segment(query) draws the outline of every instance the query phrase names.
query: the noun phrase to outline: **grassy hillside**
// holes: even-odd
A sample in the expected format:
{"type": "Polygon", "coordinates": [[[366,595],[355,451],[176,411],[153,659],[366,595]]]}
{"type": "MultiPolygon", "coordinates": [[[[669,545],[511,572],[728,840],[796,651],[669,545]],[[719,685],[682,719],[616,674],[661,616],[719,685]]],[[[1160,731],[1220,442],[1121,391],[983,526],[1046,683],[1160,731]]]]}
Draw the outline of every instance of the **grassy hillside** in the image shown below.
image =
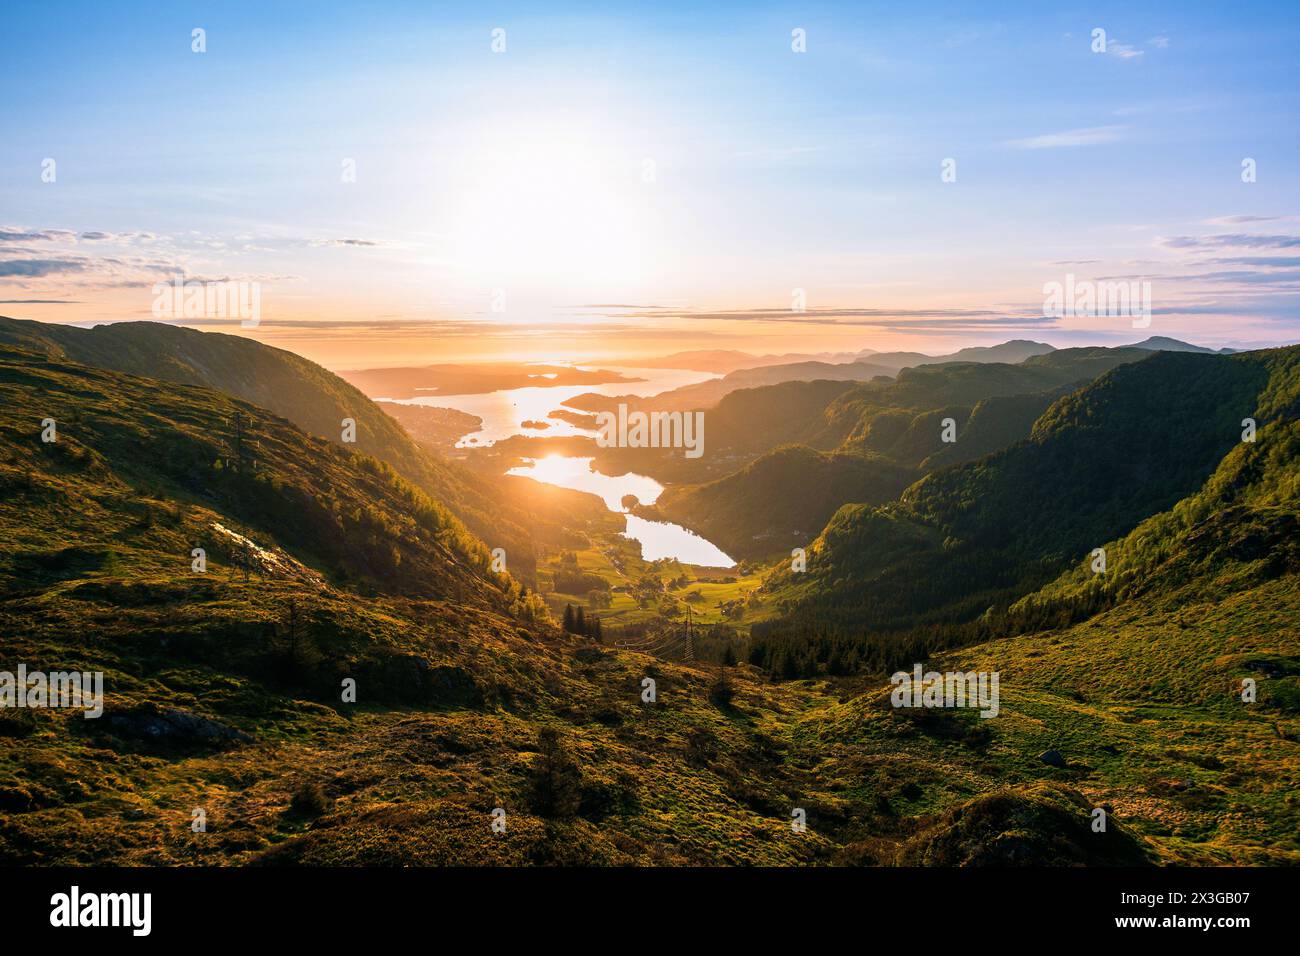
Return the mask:
{"type": "MultiPolygon", "coordinates": [[[[1057,399],[1111,368],[1149,356],[1149,351],[1127,349],[1072,349],[1032,355],[1020,365],[997,362],[936,364],[906,369],[893,381],[878,381],[858,388],[812,393],[832,398],[819,410],[806,401],[792,401],[777,432],[809,444],[801,453],[785,449],[752,454],[772,441],[765,423],[774,413],[770,402],[793,396],[761,389],[737,392],[706,417],[708,473],[742,464],[732,475],[704,483],[670,488],[656,505],[662,514],[722,544],[734,556],[760,558],[809,544],[839,507],[848,504],[884,505],[914,480],[945,466],[977,459],[1028,438],[1035,421],[1057,399]],[[960,440],[945,442],[944,422],[950,418],[960,440]]],[[[679,480],[696,480],[705,466],[679,467],[671,473],[679,480]]],[[[630,469],[638,452],[623,452],[611,459],[630,469]]]]}
{"type": "Polygon", "coordinates": [[[1091,551],[1196,491],[1240,440],[1241,420],[1255,411],[1272,375],[1288,375],[1273,352],[1227,357],[1167,352],[1115,368],[1088,387],[1059,400],[1036,422],[1031,439],[997,454],[931,474],[907,490],[897,504],[883,507],[849,506],[837,513],[813,547],[807,576],[781,578],[778,585],[789,589],[804,618],[859,627],[895,629],[922,623],[971,620],[993,606],[1005,606],[1045,584],[1072,564],[1086,564],[1091,551]]]}
{"type": "MultiPolygon", "coordinates": [[[[55,710],[0,710],[0,858],[8,863],[239,864],[1090,864],[1297,862],[1296,717],[1281,689],[1296,658],[1294,574],[1200,598],[1189,592],[1180,609],[1133,601],[1059,632],[1023,634],[933,657],[930,664],[1003,670],[1002,714],[984,722],[971,712],[894,710],[878,675],[770,682],[755,666],[684,665],[560,634],[509,579],[484,570],[482,547],[456,520],[375,459],[332,445],[238,399],[8,349],[0,350],[0,539],[0,668],[103,670],[107,711],[98,721],[55,710]],[[1228,692],[1243,673],[1262,678],[1263,704],[1246,710],[1228,692]],[[192,572],[190,548],[208,547],[208,571],[192,572]],[[1065,767],[1047,766],[1036,756],[1049,746],[1065,754],[1065,767]],[[1105,834],[1088,827],[1096,806],[1111,812],[1105,834]],[[58,442],[41,442],[42,419],[57,419],[58,442]],[[506,809],[507,832],[491,832],[493,808],[506,809]],[[806,810],[808,832],[791,830],[792,809],[806,810]],[[657,681],[657,702],[641,701],[644,678],[657,681]],[[356,680],[356,704],[339,694],[344,679],[356,680]],[[206,812],[207,832],[191,830],[196,807],[206,812]]],[[[1293,448],[1269,430],[1294,413],[1294,391],[1273,378],[1257,397],[1268,435],[1255,447],[1261,479],[1239,497],[1264,510],[1294,499],[1293,448]]]]}
{"type": "MultiPolygon", "coordinates": [[[[1293,571],[1289,576],[1243,587],[1230,595],[1201,597],[1193,587],[1171,599],[1131,601],[1066,629],[1038,630],[922,657],[931,670],[1000,673],[999,717],[981,722],[953,712],[900,712],[887,705],[889,685],[869,678],[870,689],[822,712],[806,727],[809,738],[837,744],[820,775],[826,785],[848,790],[865,777],[867,794],[885,767],[919,767],[938,750],[945,760],[912,796],[940,820],[939,833],[922,833],[902,846],[904,858],[925,865],[981,864],[1000,846],[1004,863],[1020,852],[1031,858],[1038,852],[1038,839],[1019,846],[1006,821],[1024,820],[1027,834],[1043,826],[1088,847],[1090,836],[1064,820],[1057,827],[1045,824],[1040,796],[1062,810],[1070,801],[1042,787],[1065,786],[1140,836],[1159,863],[1300,865],[1300,746],[1300,695],[1295,694],[1300,672],[1300,584],[1293,571]],[[1243,677],[1259,681],[1259,701],[1245,704],[1240,697],[1243,677]],[[1064,765],[1049,768],[1038,757],[1053,749],[1064,765]],[[1016,807],[997,806],[999,786],[1016,807]]],[[[1122,845],[1117,863],[1134,848],[1122,845]]]]}
{"type": "Polygon", "coordinates": [[[238,539],[275,542],[304,580],[321,579],[394,593],[460,600],[486,607],[506,607],[502,596],[518,588],[508,577],[490,574],[488,550],[452,515],[380,460],[332,445],[259,408],[208,389],[118,374],[0,345],[0,381],[8,546],[0,560],[0,581],[14,592],[59,576],[115,564],[119,542],[132,540],[158,573],[188,571],[193,547],[205,547],[218,567],[237,557],[258,573],[270,573],[278,556],[261,556],[238,539]],[[56,441],[42,441],[43,421],[54,420],[56,441]],[[131,522],[115,528],[110,516],[131,522]]]}
{"type": "MultiPolygon", "coordinates": [[[[597,468],[610,475],[633,471],[651,476],[665,482],[700,482],[729,474],[758,456],[788,443],[815,444],[813,440],[825,426],[824,412],[831,400],[855,387],[853,382],[827,381],[792,382],[731,392],[704,414],[704,452],[701,458],[686,458],[680,449],[621,448],[595,448],[597,468]]],[[[605,408],[605,398],[580,396],[567,404],[585,411],[605,408]]]]}
{"type": "Polygon", "coordinates": [[[1170,509],[1148,518],[1123,536],[1106,542],[1107,570],[1101,575],[1086,567],[1070,569],[1054,582],[1014,604],[1008,615],[1020,627],[1075,620],[1127,601],[1159,597],[1177,607],[1180,595],[1194,594],[1202,600],[1228,596],[1248,587],[1300,571],[1300,470],[1294,465],[1300,457],[1300,349],[1255,353],[1270,371],[1268,383],[1249,414],[1259,426],[1253,442],[1240,441],[1232,447],[1203,486],[1170,509]]]}
{"type": "Polygon", "coordinates": [[[354,448],[388,463],[407,479],[457,514],[476,534],[490,541],[492,547],[505,547],[521,577],[531,580],[535,574],[536,546],[529,528],[531,517],[493,494],[494,478],[470,474],[420,447],[397,421],[342,378],[296,354],[238,336],[192,330],[153,322],[116,323],[87,329],[0,317],[0,342],[87,365],[188,385],[207,386],[279,414],[313,434],[341,444],[344,418],[356,422],[354,448]]]}
{"type": "Polygon", "coordinates": [[[678,486],[665,489],[654,509],[697,531],[735,558],[754,558],[783,553],[788,556],[792,548],[807,545],[844,501],[877,504],[892,500],[917,477],[915,471],[878,456],[819,452],[802,445],[785,446],[761,457],[730,476],[698,486],[678,486]]]}

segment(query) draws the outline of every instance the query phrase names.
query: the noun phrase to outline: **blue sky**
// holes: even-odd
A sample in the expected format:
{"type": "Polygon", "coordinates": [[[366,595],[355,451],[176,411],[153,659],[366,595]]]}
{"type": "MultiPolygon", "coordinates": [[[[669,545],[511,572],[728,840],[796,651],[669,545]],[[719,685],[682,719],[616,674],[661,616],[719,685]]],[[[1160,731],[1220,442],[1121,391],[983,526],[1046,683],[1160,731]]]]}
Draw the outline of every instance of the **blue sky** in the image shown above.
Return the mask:
{"type": "Polygon", "coordinates": [[[660,5],[654,10],[598,4],[469,5],[324,3],[62,4],[12,3],[0,10],[0,68],[7,92],[0,155],[0,313],[79,323],[152,317],[153,284],[175,274],[260,283],[263,323],[250,333],[338,367],[418,351],[432,358],[538,355],[553,358],[719,346],[764,351],[907,347],[930,351],[1021,336],[1068,345],[1168,334],[1221,345],[1298,339],[1300,16],[1295,4],[900,4],[660,5]],[[1102,316],[1042,317],[1043,285],[1069,276],[1150,281],[1154,316],[1148,331],[1102,316]],[[191,52],[193,28],[206,30],[207,52],[191,52]],[[1256,160],[1256,182],[1241,182],[1242,159],[1256,160]],[[806,31],[806,53],[791,50],[793,29],[806,31]],[[1106,30],[1107,53],[1094,52],[1093,29],[1106,30]],[[40,179],[45,158],[57,161],[55,182],[40,179]],[[956,182],[941,181],[943,160],[955,160],[956,182]],[[505,29],[505,52],[491,51],[494,28],[505,29]],[[787,314],[799,288],[807,311],[787,314]],[[340,177],[351,159],[356,182],[340,177]]]}

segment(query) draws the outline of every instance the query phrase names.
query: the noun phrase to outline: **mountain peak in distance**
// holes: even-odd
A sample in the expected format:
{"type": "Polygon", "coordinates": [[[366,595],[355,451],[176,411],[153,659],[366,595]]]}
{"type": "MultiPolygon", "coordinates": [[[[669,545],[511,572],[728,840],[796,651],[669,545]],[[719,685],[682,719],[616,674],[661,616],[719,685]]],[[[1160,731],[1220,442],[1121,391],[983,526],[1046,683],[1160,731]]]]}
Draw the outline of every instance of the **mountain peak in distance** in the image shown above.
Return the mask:
{"type": "Polygon", "coordinates": [[[1233,354],[1238,350],[1227,348],[1216,350],[1207,347],[1199,346],[1169,337],[1163,336],[1152,336],[1142,341],[1125,347],[1150,350],[1151,351],[1167,351],[1212,354],[1233,354]]]}

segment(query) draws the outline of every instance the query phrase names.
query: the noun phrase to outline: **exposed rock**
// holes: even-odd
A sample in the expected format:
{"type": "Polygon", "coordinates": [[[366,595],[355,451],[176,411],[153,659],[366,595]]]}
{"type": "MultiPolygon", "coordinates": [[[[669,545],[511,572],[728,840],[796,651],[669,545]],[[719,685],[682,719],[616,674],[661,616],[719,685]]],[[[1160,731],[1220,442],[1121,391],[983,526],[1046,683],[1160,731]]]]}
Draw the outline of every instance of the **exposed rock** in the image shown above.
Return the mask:
{"type": "Polygon", "coordinates": [[[441,706],[458,706],[476,708],[484,706],[485,700],[484,692],[472,674],[464,668],[456,666],[438,666],[430,669],[427,674],[426,685],[429,689],[435,703],[441,706]]]}
{"type": "Polygon", "coordinates": [[[1054,749],[1050,749],[1039,755],[1038,759],[1043,763],[1053,767],[1061,768],[1065,768],[1069,765],[1066,760],[1060,752],[1054,749]]]}
{"type": "Polygon", "coordinates": [[[106,713],[103,719],[104,727],[115,736],[127,740],[170,747],[185,748],[221,747],[237,743],[251,742],[253,738],[247,734],[213,720],[176,708],[160,708],[150,704],[143,704],[130,710],[106,713]]]}

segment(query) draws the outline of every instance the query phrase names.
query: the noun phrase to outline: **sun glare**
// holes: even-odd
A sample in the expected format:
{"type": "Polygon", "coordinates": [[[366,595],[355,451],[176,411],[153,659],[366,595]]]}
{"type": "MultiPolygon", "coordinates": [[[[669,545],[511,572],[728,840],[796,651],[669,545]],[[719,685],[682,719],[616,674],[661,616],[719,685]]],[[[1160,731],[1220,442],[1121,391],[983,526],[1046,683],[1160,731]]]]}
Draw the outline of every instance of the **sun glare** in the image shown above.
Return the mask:
{"type": "Polygon", "coordinates": [[[476,150],[465,171],[467,184],[451,228],[452,257],[467,279],[485,287],[559,296],[592,294],[597,290],[616,291],[647,280],[650,274],[648,198],[639,160],[612,151],[608,137],[580,135],[558,123],[553,127],[534,127],[520,134],[512,123],[504,126],[511,134],[491,138],[476,150]]]}

